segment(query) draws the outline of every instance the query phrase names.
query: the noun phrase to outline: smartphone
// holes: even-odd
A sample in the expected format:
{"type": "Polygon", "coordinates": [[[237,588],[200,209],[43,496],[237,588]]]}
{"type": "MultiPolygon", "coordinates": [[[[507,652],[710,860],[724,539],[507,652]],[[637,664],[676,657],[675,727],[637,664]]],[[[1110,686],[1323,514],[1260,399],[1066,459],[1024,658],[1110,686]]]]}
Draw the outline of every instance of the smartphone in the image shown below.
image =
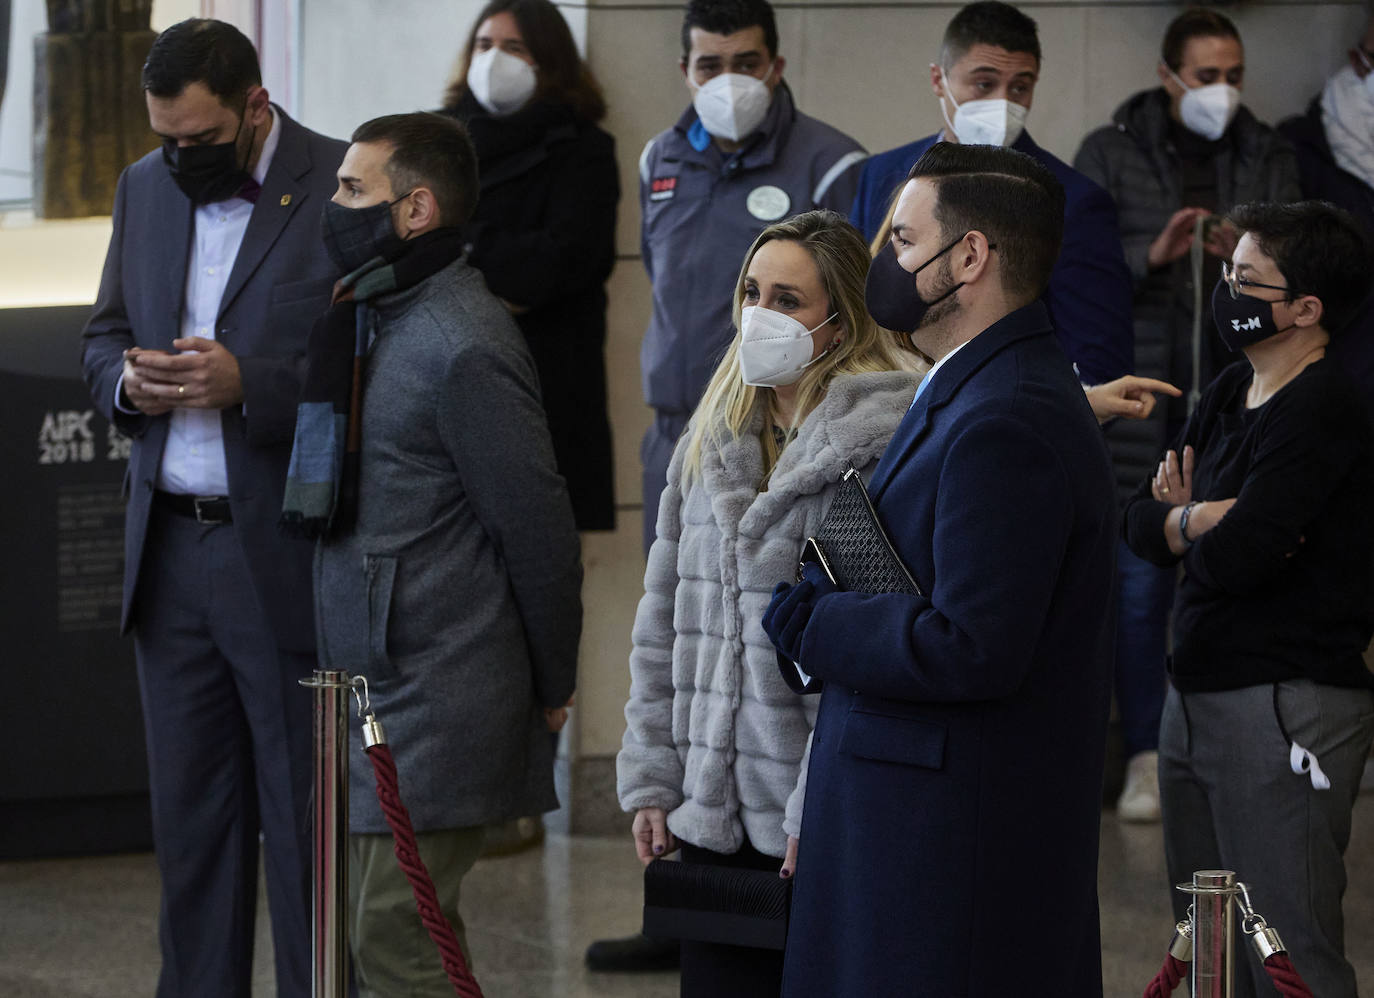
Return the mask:
{"type": "Polygon", "coordinates": [[[803,569],[809,563],[814,563],[820,566],[822,570],[832,584],[838,585],[833,571],[820,545],[814,537],[808,537],[804,544],[800,559],[797,568],[795,581],[799,582],[803,580],[803,569]]]}

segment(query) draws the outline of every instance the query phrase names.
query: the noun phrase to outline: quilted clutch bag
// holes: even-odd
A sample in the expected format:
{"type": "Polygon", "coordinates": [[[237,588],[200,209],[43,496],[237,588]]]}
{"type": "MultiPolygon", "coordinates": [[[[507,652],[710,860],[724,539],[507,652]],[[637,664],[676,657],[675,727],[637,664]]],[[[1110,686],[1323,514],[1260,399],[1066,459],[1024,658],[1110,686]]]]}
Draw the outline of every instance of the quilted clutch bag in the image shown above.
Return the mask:
{"type": "Polygon", "coordinates": [[[780,878],[777,872],[686,863],[656,859],[645,868],[643,932],[646,936],[780,950],[785,948],[793,881],[780,878]]]}
{"type": "Polygon", "coordinates": [[[863,593],[902,593],[924,595],[893,547],[877,515],[859,472],[850,465],[846,469],[823,523],[814,537],[808,538],[798,569],[798,581],[803,567],[808,562],[817,562],[836,586],[845,591],[863,593]]]}

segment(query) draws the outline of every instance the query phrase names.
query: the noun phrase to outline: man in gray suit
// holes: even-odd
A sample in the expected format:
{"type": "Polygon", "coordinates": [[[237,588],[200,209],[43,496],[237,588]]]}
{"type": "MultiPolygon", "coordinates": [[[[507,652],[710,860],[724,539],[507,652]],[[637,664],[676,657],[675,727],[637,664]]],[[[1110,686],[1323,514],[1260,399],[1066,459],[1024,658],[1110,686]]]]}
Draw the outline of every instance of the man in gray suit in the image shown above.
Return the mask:
{"type": "MultiPolygon", "coordinates": [[[[329,448],[333,415],[346,410],[360,434],[355,490],[346,471],[337,494],[357,496],[357,504],[332,508],[317,560],[317,606],[322,664],[369,677],[371,703],[386,728],[422,856],[437,887],[442,909],[464,939],[458,904],[460,881],[480,853],[484,824],[555,809],[551,732],[561,727],[573,688],[581,623],[579,542],[564,481],[558,476],[532,356],[509,312],[463,258],[465,224],[478,193],[475,154],[461,125],[441,115],[419,113],[381,117],[358,127],[340,170],[338,190],[325,212],[325,242],[346,278],[320,329],[338,328],[337,351],[312,343],[309,385],[341,355],[352,355],[355,329],[370,329],[359,399],[342,376],[327,419],[315,424],[304,402],[288,507],[314,424],[329,448]]],[[[350,936],[361,995],[452,995],[398,865],[355,726],[350,763],[350,936]]]]}
{"type": "Polygon", "coordinates": [[[117,188],[111,241],[93,315],[84,332],[83,369],[97,407],[133,440],[128,474],[123,629],[134,634],[148,750],[154,829],[162,885],[160,998],[246,998],[250,991],[260,836],[265,851],[279,997],[310,995],[310,697],[296,683],[315,667],[309,544],[283,539],[277,530],[307,336],[314,318],[327,306],[335,272],[319,241],[320,216],[345,145],[308,131],[269,103],[252,44],[230,24],[191,18],[164,31],[152,47],[142,76],[151,124],[164,146],[126,169],[117,188]]]}

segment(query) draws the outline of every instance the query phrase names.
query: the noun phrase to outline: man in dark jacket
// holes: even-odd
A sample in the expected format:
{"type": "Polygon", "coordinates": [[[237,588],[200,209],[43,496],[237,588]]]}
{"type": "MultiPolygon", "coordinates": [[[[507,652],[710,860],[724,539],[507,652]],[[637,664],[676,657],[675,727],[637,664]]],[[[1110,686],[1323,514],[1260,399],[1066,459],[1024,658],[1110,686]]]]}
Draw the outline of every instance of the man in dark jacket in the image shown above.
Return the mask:
{"type": "Polygon", "coordinates": [[[301,361],[313,319],[326,307],[336,271],[319,241],[319,224],[345,145],[306,130],[269,102],[251,42],[227,22],[188,18],[158,36],[142,72],[150,123],[164,144],[129,167],[120,178],[114,207],[113,232],[95,307],[84,332],[83,370],[97,408],[133,439],[128,473],[123,628],[134,636],[147,742],[154,831],[162,891],[160,998],[248,998],[251,980],[259,853],[264,855],[280,997],[310,995],[310,780],[312,771],[310,701],[296,683],[316,666],[309,544],[281,537],[277,529],[301,382],[301,361]]]}
{"type": "Polygon", "coordinates": [[[1084,386],[1093,386],[1088,396],[1100,418],[1137,415],[1136,404],[1145,398],[1141,385],[1108,385],[1132,371],[1131,282],[1121,251],[1114,204],[1102,189],[1035,143],[1023,128],[1039,77],[1041,51],[1035,21],[1007,3],[979,2],[963,7],[946,28],[939,63],[931,65],[931,83],[947,122],[945,130],[872,157],[864,164],[850,218],[870,241],[882,227],[896,190],[901,187],[912,164],[937,141],[1009,146],[1038,160],[1050,170],[1065,189],[1065,240],[1045,297],[1061,343],[1084,386]]]}
{"type": "Polygon", "coordinates": [[[863,150],[852,138],[798,110],[783,77],[785,60],[779,53],[773,7],[765,0],[690,0],[683,16],[681,69],[693,101],[675,125],[651,139],[640,156],[643,261],[653,286],[653,311],[640,353],[645,400],[655,409],[655,419],[642,444],[645,551],[655,538],[655,513],[673,448],[733,335],[730,314],[733,290],[746,249],[767,224],[813,207],[845,211],[853,197],[863,150]]]}
{"type": "MultiPolygon", "coordinates": [[[[1329,78],[1322,92],[1313,99],[1306,113],[1286,120],[1277,129],[1295,147],[1304,197],[1327,200],[1349,211],[1363,227],[1367,239],[1374,238],[1374,14],[1368,20],[1363,35],[1348,52],[1348,63],[1329,78]]],[[[1328,353],[1340,362],[1361,389],[1369,405],[1374,409],[1374,298],[1369,299],[1357,313],[1344,333],[1333,340],[1328,353]]]]}
{"type": "MultiPolygon", "coordinates": [[[[1115,112],[1114,123],[1087,136],[1074,165],[1116,200],[1125,255],[1135,284],[1135,369],[1139,374],[1164,379],[1182,387],[1205,386],[1228,359],[1212,327],[1206,299],[1235,243],[1235,233],[1218,217],[1240,201],[1291,201],[1300,196],[1295,158],[1287,142],[1238,103],[1244,74],[1244,52],[1235,25],[1217,12],[1194,9],[1179,15],[1166,30],[1158,73],[1162,86],[1133,95],[1115,112]],[[1204,240],[1196,241],[1194,231],[1200,226],[1204,240]],[[1195,343],[1193,329],[1203,330],[1195,343]]],[[[1138,558],[1123,546],[1119,557],[1120,591],[1116,688],[1130,762],[1118,813],[1128,820],[1158,820],[1156,749],[1165,687],[1166,621],[1172,597],[1172,577],[1138,558]]],[[[1160,407],[1149,421],[1116,424],[1109,433],[1121,498],[1128,497],[1184,421],[1188,403],[1180,398],[1160,407]]]]}
{"type": "Polygon", "coordinates": [[[1010,150],[941,143],[917,161],[895,207],[892,242],[874,261],[868,284],[868,308],[881,326],[910,333],[916,346],[936,361],[875,470],[869,487],[876,512],[919,591],[876,594],[838,591],[810,564],[804,582],[780,586],[761,624],[788,661],[784,676],[800,692],[824,683],[811,749],[783,987],[784,998],[862,998],[903,995],[1003,998],[1040,991],[1027,985],[1028,968],[1053,953],[1054,993],[1087,998],[1103,993],[1096,882],[1103,754],[1110,694],[1112,560],[1118,525],[1106,448],[1041,302],[1063,233],[1063,192],[1051,173],[1031,158],[1010,150]],[[1005,900],[1027,898],[1036,914],[1007,932],[1005,900]],[[805,687],[790,662],[814,677],[805,687]]]}

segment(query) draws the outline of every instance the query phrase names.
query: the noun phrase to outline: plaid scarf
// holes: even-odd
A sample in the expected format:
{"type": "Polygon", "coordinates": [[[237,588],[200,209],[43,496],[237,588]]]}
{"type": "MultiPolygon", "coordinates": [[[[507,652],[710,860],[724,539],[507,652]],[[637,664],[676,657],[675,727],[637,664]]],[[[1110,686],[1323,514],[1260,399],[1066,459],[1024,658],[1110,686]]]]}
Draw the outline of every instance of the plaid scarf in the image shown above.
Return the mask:
{"type": "Polygon", "coordinates": [[[313,324],[307,345],[305,374],[288,471],[280,526],[286,534],[315,539],[343,533],[353,526],[357,514],[363,378],[367,354],[376,333],[377,315],[370,302],[381,296],[411,288],[462,257],[464,238],[457,228],[438,228],[406,242],[403,253],[391,262],[379,255],[336,283],[330,308],[313,324]]]}

